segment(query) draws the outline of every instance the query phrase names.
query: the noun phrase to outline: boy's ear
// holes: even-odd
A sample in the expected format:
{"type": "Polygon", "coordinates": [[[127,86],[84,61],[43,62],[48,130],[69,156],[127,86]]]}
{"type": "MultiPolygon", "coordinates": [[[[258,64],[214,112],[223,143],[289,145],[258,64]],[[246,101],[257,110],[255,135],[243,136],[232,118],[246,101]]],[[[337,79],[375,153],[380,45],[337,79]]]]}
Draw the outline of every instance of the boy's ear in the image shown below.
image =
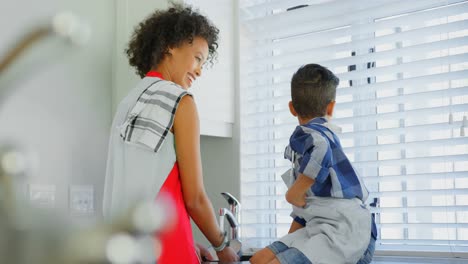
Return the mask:
{"type": "Polygon", "coordinates": [[[293,116],[297,117],[297,113],[293,106],[292,101],[289,101],[289,105],[288,103],[290,112],[293,116]]]}
{"type": "Polygon", "coordinates": [[[326,113],[328,116],[332,116],[333,114],[334,109],[336,101],[331,101],[327,106],[326,113]]]}

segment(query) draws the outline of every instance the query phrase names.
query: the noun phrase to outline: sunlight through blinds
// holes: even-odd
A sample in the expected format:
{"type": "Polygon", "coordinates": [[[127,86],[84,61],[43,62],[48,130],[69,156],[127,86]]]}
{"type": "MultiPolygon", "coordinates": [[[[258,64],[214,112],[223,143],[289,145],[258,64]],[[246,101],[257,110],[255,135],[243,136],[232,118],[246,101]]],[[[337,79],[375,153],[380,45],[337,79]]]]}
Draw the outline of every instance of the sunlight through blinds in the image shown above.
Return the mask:
{"type": "Polygon", "coordinates": [[[327,67],[340,77],[333,122],[343,130],[339,136],[346,153],[365,181],[370,193],[367,203],[375,203],[371,210],[376,216],[379,234],[377,250],[447,252],[468,252],[468,1],[433,0],[411,1],[382,0],[378,1],[275,0],[241,1],[241,139],[241,159],[242,163],[241,188],[243,206],[242,217],[242,238],[253,246],[262,247],[286,234],[291,223],[290,206],[285,200],[286,187],[279,176],[291,166],[283,157],[284,149],[297,123],[288,110],[291,75],[303,64],[318,63],[327,67]]]}

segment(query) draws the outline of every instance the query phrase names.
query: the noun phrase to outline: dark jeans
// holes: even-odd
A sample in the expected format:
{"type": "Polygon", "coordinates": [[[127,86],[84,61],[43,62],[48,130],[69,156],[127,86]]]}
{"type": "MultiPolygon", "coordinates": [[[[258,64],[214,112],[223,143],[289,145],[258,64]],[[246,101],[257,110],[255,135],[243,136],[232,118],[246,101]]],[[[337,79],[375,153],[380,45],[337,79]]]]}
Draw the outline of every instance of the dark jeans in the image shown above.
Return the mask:
{"type": "MultiPolygon", "coordinates": [[[[298,250],[294,248],[290,248],[281,242],[277,241],[267,247],[273,251],[280,263],[311,264],[311,263],[303,253],[298,250]]],[[[371,238],[368,247],[361,258],[356,264],[370,264],[372,261],[375,249],[375,244],[376,240],[372,237],[371,238]]]]}
{"type": "Polygon", "coordinates": [[[364,254],[358,262],[357,264],[367,264],[371,263],[374,254],[375,248],[375,244],[376,240],[372,237],[371,237],[369,245],[364,254]]]}

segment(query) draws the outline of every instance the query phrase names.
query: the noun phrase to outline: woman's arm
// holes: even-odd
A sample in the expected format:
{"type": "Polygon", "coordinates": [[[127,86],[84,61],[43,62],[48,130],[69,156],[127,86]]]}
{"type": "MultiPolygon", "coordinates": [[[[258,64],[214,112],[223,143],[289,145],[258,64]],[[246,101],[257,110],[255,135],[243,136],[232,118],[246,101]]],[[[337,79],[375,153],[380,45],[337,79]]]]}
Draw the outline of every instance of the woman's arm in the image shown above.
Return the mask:
{"type": "MultiPolygon", "coordinates": [[[[175,117],[173,129],[175,136],[177,161],[179,166],[184,202],[189,214],[201,231],[212,245],[217,246],[222,244],[224,236],[218,225],[212,205],[205,191],[203,182],[200,149],[199,117],[194,100],[191,96],[184,96],[180,102],[175,117]]],[[[226,249],[217,253],[221,260],[223,254],[228,255],[228,259],[233,250],[226,246],[226,249]]]]}

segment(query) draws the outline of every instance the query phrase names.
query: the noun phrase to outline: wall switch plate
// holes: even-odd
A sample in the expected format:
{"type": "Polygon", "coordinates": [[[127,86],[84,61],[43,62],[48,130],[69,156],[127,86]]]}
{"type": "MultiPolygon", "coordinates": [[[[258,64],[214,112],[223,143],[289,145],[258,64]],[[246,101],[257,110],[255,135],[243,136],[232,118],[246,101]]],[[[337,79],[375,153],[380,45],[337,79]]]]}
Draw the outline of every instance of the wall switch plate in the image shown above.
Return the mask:
{"type": "Polygon", "coordinates": [[[94,214],[94,187],[91,185],[71,185],[69,189],[69,210],[72,215],[90,215],[94,214]]]}
{"type": "Polygon", "coordinates": [[[54,208],[55,206],[56,194],[56,190],[55,185],[32,184],[28,184],[28,193],[29,201],[31,202],[32,206],[42,208],[54,208]]]}

